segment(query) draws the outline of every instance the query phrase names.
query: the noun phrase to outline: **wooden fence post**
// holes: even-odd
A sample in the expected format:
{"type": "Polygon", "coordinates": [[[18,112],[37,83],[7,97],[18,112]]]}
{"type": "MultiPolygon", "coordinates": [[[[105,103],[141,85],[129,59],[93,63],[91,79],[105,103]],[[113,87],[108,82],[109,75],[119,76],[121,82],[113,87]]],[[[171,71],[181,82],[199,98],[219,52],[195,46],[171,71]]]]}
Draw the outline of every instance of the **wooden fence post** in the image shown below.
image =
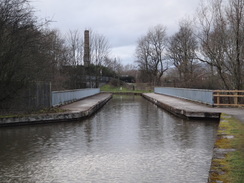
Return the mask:
{"type": "Polygon", "coordinates": [[[237,107],[238,101],[238,92],[234,92],[234,103],[237,107]]]}
{"type": "Polygon", "coordinates": [[[220,98],[219,94],[220,94],[218,90],[217,95],[217,105],[221,104],[220,103],[220,98]]]}

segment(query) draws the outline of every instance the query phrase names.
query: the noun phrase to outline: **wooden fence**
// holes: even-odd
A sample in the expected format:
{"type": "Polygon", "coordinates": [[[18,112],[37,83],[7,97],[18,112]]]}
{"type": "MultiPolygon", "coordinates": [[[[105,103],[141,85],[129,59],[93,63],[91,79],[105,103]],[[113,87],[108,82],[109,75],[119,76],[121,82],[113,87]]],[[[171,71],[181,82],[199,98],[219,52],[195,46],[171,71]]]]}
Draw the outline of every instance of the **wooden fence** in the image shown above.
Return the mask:
{"type": "Polygon", "coordinates": [[[244,90],[214,90],[214,95],[213,93],[214,99],[214,106],[224,106],[239,107],[243,107],[244,105],[244,90]]]}

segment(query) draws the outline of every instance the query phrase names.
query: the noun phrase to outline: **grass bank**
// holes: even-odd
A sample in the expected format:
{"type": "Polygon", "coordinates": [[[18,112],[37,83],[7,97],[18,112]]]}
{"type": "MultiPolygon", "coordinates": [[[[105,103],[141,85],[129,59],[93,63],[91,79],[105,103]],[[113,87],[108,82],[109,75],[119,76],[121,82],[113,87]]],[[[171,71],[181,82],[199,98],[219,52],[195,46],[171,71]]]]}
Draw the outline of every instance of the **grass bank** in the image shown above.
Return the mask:
{"type": "Polygon", "coordinates": [[[212,183],[222,182],[225,183],[244,183],[244,124],[230,115],[222,114],[221,119],[219,125],[217,137],[215,144],[214,155],[212,161],[210,173],[209,178],[209,182],[212,183]]]}
{"type": "Polygon", "coordinates": [[[103,86],[100,88],[101,91],[106,92],[121,93],[144,93],[153,92],[151,91],[144,90],[140,90],[134,89],[136,90],[130,89],[129,89],[126,87],[121,86],[121,87],[112,86],[112,85],[107,84],[103,86]]]}
{"type": "Polygon", "coordinates": [[[19,113],[16,114],[16,113],[1,114],[0,116],[0,120],[2,118],[13,118],[24,117],[32,115],[41,114],[57,113],[60,113],[68,111],[63,109],[62,109],[58,107],[52,107],[48,108],[42,109],[38,111],[34,111],[19,113]]]}

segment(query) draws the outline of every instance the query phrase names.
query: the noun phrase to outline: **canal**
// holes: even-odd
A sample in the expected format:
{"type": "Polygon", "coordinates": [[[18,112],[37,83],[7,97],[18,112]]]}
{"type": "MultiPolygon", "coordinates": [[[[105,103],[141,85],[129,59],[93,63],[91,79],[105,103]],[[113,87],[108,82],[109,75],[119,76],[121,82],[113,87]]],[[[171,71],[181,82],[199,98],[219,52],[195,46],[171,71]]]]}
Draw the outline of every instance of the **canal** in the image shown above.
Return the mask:
{"type": "Polygon", "coordinates": [[[51,183],[65,183],[70,182],[74,183],[91,182],[113,182],[120,183],[149,182],[192,183],[190,182],[206,183],[211,160],[214,141],[218,123],[210,121],[188,121],[175,117],[161,109],[139,96],[125,96],[114,95],[113,99],[106,104],[98,113],[87,119],[77,122],[68,122],[28,126],[10,127],[0,128],[0,182],[51,183]]]}

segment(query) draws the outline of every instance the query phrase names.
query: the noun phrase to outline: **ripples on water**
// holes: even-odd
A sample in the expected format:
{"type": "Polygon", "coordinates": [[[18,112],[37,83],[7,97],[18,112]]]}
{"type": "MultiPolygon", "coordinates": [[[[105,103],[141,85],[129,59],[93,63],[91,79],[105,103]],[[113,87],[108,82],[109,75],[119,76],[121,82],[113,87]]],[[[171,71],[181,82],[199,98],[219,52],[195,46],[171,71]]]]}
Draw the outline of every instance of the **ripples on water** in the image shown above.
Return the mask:
{"type": "Polygon", "coordinates": [[[177,118],[163,111],[139,96],[114,96],[112,100],[107,104],[95,115],[87,119],[80,122],[71,122],[40,125],[5,128],[0,128],[0,182],[46,182],[65,183],[70,182],[74,183],[87,182],[114,182],[118,183],[131,182],[146,182],[187,183],[194,182],[203,183],[207,182],[208,175],[217,126],[217,122],[195,121],[188,121],[177,118]]]}

